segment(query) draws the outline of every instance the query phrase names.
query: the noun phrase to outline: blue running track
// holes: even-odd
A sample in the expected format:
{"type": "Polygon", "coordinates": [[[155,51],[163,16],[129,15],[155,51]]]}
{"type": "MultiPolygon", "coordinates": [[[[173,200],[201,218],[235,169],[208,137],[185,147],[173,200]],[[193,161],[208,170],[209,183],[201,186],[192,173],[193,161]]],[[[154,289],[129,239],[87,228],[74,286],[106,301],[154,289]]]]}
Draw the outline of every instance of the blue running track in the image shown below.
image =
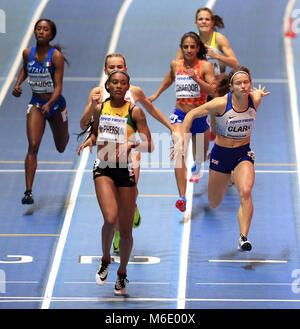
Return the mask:
{"type": "MultiPolygon", "coordinates": [[[[103,219],[95,195],[91,171],[96,153],[77,156],[76,133],[80,132],[79,123],[90,90],[101,82],[104,59],[109,49],[125,55],[132,84],[141,86],[148,97],[156,91],[177,51],[181,36],[186,32],[194,30],[194,13],[201,4],[195,0],[186,1],[172,0],[159,1],[139,0],[126,1],[118,0],[80,0],[48,1],[40,16],[56,21],[58,32],[55,41],[63,45],[71,66],[66,66],[63,93],[67,101],[71,139],[64,154],[56,153],[50,129],[46,129],[38,157],[39,162],[33,190],[36,202],[31,206],[20,205],[24,189],[24,160],[27,148],[26,129],[26,110],[30,95],[29,87],[24,82],[22,98],[17,99],[10,94],[15,79],[10,74],[26,32],[41,1],[4,1],[0,3],[6,15],[6,33],[0,33],[1,50],[0,67],[0,160],[1,194],[0,219],[0,309],[179,309],[300,309],[300,287],[299,238],[300,234],[299,187],[299,160],[295,151],[298,145],[299,131],[293,125],[300,103],[295,91],[300,84],[300,65],[298,60],[300,49],[299,35],[285,43],[283,25],[287,1],[256,0],[244,2],[236,0],[206,2],[225,21],[225,28],[222,32],[227,36],[240,64],[250,68],[254,85],[266,85],[271,94],[263,100],[258,112],[251,143],[256,157],[256,179],[253,191],[254,213],[249,239],[254,245],[251,253],[241,253],[236,249],[239,235],[237,217],[239,199],[236,187],[230,187],[220,207],[210,210],[207,199],[208,164],[199,183],[188,187],[191,211],[185,218],[175,207],[177,192],[173,164],[169,162],[167,145],[161,146],[157,138],[155,153],[142,157],[138,204],[142,218],[142,225],[133,231],[134,245],[128,269],[128,297],[117,298],[112,294],[118,265],[118,255],[114,255],[107,283],[104,287],[97,286],[94,279],[101,255],[101,227],[103,219]],[[294,56],[294,64],[286,60],[287,50],[294,56]],[[291,88],[291,71],[295,77],[295,89],[291,88]],[[12,80],[8,90],[4,91],[5,81],[12,80]]],[[[171,113],[175,104],[174,90],[171,86],[154,104],[167,116],[171,113]]],[[[150,129],[156,138],[158,133],[168,134],[166,128],[146,114],[150,129]]],[[[27,47],[34,45],[32,34],[27,47]]],[[[300,0],[294,2],[294,9],[300,6],[300,0]]]]}

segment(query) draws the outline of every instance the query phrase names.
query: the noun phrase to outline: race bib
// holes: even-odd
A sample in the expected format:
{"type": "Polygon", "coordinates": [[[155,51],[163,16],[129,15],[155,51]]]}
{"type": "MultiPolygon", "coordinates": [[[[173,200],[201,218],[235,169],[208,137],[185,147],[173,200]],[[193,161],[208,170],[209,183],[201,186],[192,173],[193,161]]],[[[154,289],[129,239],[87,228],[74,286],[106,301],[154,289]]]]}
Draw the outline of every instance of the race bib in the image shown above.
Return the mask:
{"type": "Polygon", "coordinates": [[[237,138],[239,139],[248,137],[251,135],[252,127],[253,124],[255,119],[253,118],[246,118],[248,119],[232,120],[228,120],[227,125],[226,132],[225,136],[228,137],[233,138],[237,138]]]}
{"type": "Polygon", "coordinates": [[[28,82],[34,93],[53,93],[54,89],[54,87],[51,75],[48,71],[43,73],[39,72],[40,73],[33,74],[29,74],[28,82]]]}
{"type": "Polygon", "coordinates": [[[200,87],[192,78],[187,75],[177,75],[176,78],[176,82],[175,86],[176,90],[176,98],[199,98],[200,96],[200,87]]]}
{"type": "Polygon", "coordinates": [[[127,130],[127,118],[118,117],[107,115],[102,115],[100,116],[99,125],[99,132],[97,140],[98,144],[100,142],[108,141],[109,142],[124,143],[126,142],[127,130]]]}

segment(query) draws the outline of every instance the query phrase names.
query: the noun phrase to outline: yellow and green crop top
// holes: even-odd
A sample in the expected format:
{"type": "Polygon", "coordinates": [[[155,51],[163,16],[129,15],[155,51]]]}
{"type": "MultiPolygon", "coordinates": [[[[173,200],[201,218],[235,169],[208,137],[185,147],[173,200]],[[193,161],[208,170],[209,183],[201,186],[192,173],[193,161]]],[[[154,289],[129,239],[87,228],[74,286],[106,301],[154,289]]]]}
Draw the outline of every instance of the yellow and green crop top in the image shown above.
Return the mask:
{"type": "Polygon", "coordinates": [[[108,100],[103,103],[102,109],[100,114],[98,132],[97,144],[103,143],[104,141],[109,142],[124,143],[128,141],[135,141],[135,135],[137,128],[131,116],[132,111],[135,105],[132,105],[132,103],[126,101],[122,107],[115,108],[111,106],[110,100],[108,100]]]}

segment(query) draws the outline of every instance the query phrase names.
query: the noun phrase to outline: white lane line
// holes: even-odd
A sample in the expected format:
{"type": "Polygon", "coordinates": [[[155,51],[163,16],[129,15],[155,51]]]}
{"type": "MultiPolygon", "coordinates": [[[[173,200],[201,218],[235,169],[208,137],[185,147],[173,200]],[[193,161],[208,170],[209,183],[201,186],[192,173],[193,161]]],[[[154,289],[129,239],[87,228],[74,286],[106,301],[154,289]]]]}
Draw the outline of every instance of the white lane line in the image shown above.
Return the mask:
{"type": "MultiPolygon", "coordinates": [[[[130,285],[170,285],[170,282],[138,282],[130,281],[130,285]]],[[[86,282],[78,281],[67,281],[63,283],[66,284],[91,284],[96,285],[96,282],[94,281],[84,281],[86,282]]],[[[108,282],[107,280],[106,284],[113,285],[116,283],[114,282],[108,282]]]]}
{"type": "MultiPolygon", "coordinates": [[[[188,261],[189,247],[190,238],[191,218],[192,205],[193,193],[193,183],[189,183],[189,177],[187,177],[187,183],[186,198],[187,200],[186,209],[183,221],[184,224],[181,245],[181,250],[179,266],[178,294],[177,295],[178,299],[177,304],[177,309],[185,309],[186,286],[187,280],[188,261]]],[[[191,149],[191,145],[190,143],[189,155],[187,161],[187,167],[189,171],[193,161],[191,153],[192,153],[191,149]]],[[[208,0],[206,6],[211,9],[212,9],[215,4],[216,0],[208,0]]]]}
{"type": "MultiPolygon", "coordinates": [[[[187,199],[186,209],[183,220],[183,229],[181,245],[181,249],[179,267],[178,292],[178,296],[177,309],[185,309],[186,286],[188,263],[189,246],[190,238],[191,217],[193,194],[193,183],[189,183],[189,177],[187,177],[186,199],[187,199]]],[[[191,167],[193,161],[192,158],[192,149],[190,145],[189,149],[187,163],[186,167],[187,167],[188,172],[191,167]]]]}
{"type": "Polygon", "coordinates": [[[257,282],[211,282],[207,283],[203,282],[197,282],[196,285],[218,285],[223,286],[221,285],[228,286],[292,286],[296,284],[294,283],[275,283],[257,282]]]}
{"type": "MultiPolygon", "coordinates": [[[[285,50],[286,54],[286,66],[288,77],[289,88],[292,119],[293,132],[295,151],[297,163],[297,168],[299,172],[300,160],[300,145],[299,122],[299,116],[298,101],[296,86],[296,82],[294,68],[294,61],[292,47],[291,43],[291,39],[287,37],[284,37],[285,50]]],[[[284,17],[284,28],[283,35],[284,35],[291,13],[296,1],[294,0],[290,0],[287,5],[284,17]]],[[[300,190],[300,174],[298,177],[298,187],[300,190]]]]}
{"type": "Polygon", "coordinates": [[[217,260],[208,260],[208,262],[228,263],[275,263],[273,264],[280,263],[287,263],[287,261],[285,260],[251,260],[235,260],[231,259],[225,260],[215,259],[217,260]]]}
{"type": "Polygon", "coordinates": [[[23,50],[27,47],[28,43],[30,40],[34,26],[36,22],[40,17],[40,16],[43,11],[49,0],[42,0],[36,10],[29,25],[21,43],[15,59],[7,77],[6,76],[4,84],[2,87],[0,94],[0,108],[1,106],[3,101],[11,84],[15,77],[17,73],[17,71],[22,61],[22,54],[23,50]]]}
{"type": "Polygon", "coordinates": [[[7,284],[39,284],[39,282],[37,281],[0,281],[1,284],[4,284],[2,283],[7,284]]]}
{"type": "MultiPolygon", "coordinates": [[[[299,172],[296,170],[256,170],[256,174],[296,174],[299,172]]],[[[37,169],[36,172],[39,173],[49,173],[53,172],[58,173],[72,173],[77,172],[78,169],[37,169]]],[[[174,169],[141,169],[140,172],[147,173],[174,173],[174,169]]],[[[0,169],[0,173],[24,173],[25,169],[0,169]]],[[[93,169],[84,169],[83,172],[86,173],[91,173],[93,169]]],[[[203,173],[207,173],[210,171],[206,170],[203,170],[203,173]]]]}
{"type": "MultiPolygon", "coordinates": [[[[116,297],[109,298],[91,297],[52,297],[52,302],[104,302],[102,303],[111,302],[115,302],[119,303],[120,301],[133,302],[179,302],[178,298],[150,298],[116,297]]],[[[269,299],[235,298],[186,298],[184,302],[225,302],[229,303],[234,302],[255,302],[265,303],[269,302],[284,303],[300,303],[300,299],[275,299],[269,298],[269,299]]],[[[30,302],[38,302],[42,300],[42,297],[0,297],[0,303],[19,302],[19,303],[30,302]]]]}
{"type": "MultiPolygon", "coordinates": [[[[89,154],[88,148],[83,150],[81,157],[79,165],[78,170],[76,174],[70,198],[66,212],[65,218],[53,261],[44,295],[43,302],[41,306],[42,309],[48,309],[51,301],[54,287],[63,252],[72,218],[73,213],[81,182],[88,158],[89,154]]],[[[107,54],[112,53],[115,51],[124,18],[132,0],[126,0],[122,5],[116,18],[115,23],[107,54]]],[[[105,75],[103,71],[101,78],[100,83],[102,85],[105,81],[105,75]]]]}
{"type": "MultiPolygon", "coordinates": [[[[286,67],[288,78],[288,82],[290,98],[290,107],[292,119],[291,118],[292,124],[293,138],[295,153],[296,160],[298,173],[298,197],[299,199],[300,187],[300,176],[299,172],[300,168],[300,141],[299,126],[300,124],[299,117],[298,98],[296,86],[296,81],[294,67],[294,59],[292,45],[290,37],[285,37],[285,33],[287,30],[292,11],[295,5],[296,1],[294,0],[290,0],[287,5],[285,12],[283,25],[284,29],[282,33],[283,33],[284,43],[285,47],[286,67]]],[[[299,218],[295,215],[295,221],[297,234],[299,237],[300,227],[300,222],[299,218]]]]}

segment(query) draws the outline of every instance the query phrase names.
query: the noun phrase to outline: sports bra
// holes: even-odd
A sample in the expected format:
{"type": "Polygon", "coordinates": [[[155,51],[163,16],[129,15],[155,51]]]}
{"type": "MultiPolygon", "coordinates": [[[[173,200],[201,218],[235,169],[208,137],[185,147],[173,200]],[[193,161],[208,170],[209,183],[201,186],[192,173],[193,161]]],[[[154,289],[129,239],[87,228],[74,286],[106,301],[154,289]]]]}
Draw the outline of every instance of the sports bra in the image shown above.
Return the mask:
{"type": "Polygon", "coordinates": [[[253,103],[252,99],[250,95],[248,97],[248,107],[246,111],[240,112],[235,111],[232,105],[232,94],[233,93],[229,92],[227,98],[227,105],[224,114],[219,116],[215,116],[216,126],[216,133],[222,136],[234,139],[242,139],[246,138],[250,136],[252,131],[252,127],[255,121],[256,115],[256,110],[253,103]]]}

